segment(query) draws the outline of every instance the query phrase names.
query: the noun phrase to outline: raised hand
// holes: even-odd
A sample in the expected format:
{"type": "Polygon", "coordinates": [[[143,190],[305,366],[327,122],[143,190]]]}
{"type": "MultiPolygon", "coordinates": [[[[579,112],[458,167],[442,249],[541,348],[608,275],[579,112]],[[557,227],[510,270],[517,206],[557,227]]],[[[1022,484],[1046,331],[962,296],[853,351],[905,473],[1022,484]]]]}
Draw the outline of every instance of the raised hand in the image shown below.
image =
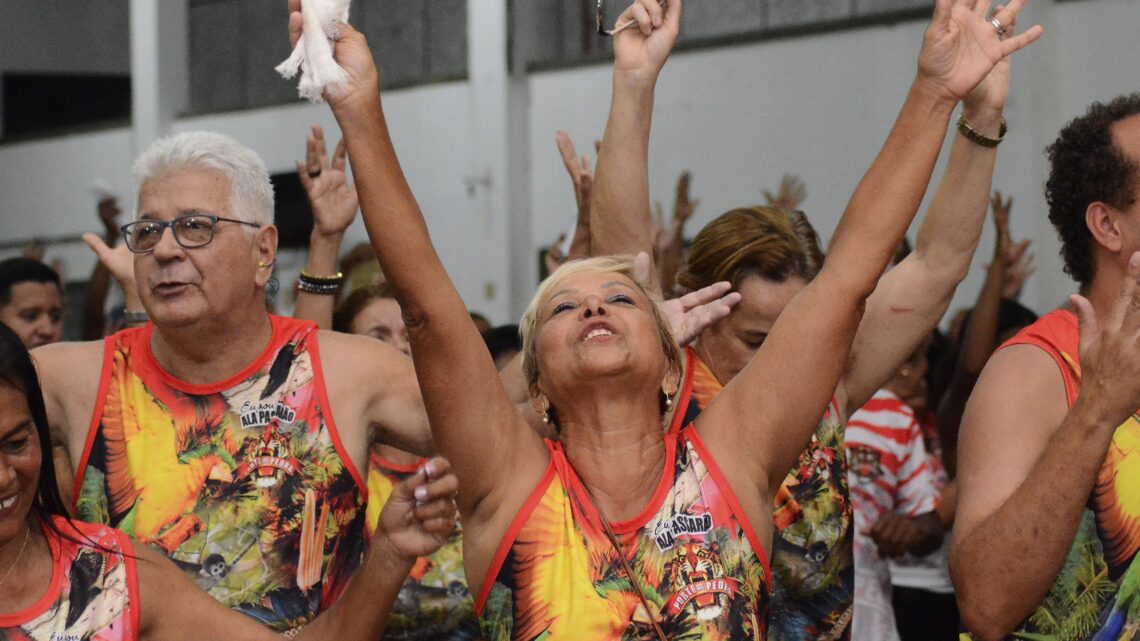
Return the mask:
{"type": "MultiPolygon", "coordinates": [[[[563,162],[574,188],[577,211],[577,215],[574,234],[564,260],[585,258],[591,255],[591,234],[590,229],[591,201],[594,179],[594,174],[587,156],[579,156],[567,133],[559,130],[556,135],[556,142],[563,162]]],[[[558,245],[561,253],[561,239],[558,245]]],[[[550,258],[549,251],[546,259],[550,258]]]]}
{"type": "MultiPolygon", "coordinates": [[[[334,59],[347,73],[349,78],[343,92],[339,91],[334,96],[327,92],[322,96],[335,111],[340,107],[360,101],[374,100],[379,90],[378,74],[370,51],[363,35],[346,23],[340,26],[335,42],[334,59]]],[[[288,26],[291,47],[295,47],[301,36],[302,30],[301,0],[288,0],[289,17],[288,26]]]]}
{"type": "Polygon", "coordinates": [[[135,287],[134,260],[132,255],[124,242],[112,248],[99,235],[92,233],[84,233],[81,238],[96,254],[100,262],[104,265],[119,284],[126,290],[135,287]]]}
{"type": "Polygon", "coordinates": [[[1079,360],[1081,372],[1081,392],[1075,404],[1090,410],[1095,420],[1104,421],[1107,425],[1116,426],[1122,423],[1140,407],[1140,279],[1140,252],[1134,252],[1131,257],[1116,300],[1106,319],[1098,319],[1089,300],[1079,295],[1071,295],[1070,301],[1076,309],[1079,320],[1079,360]]]}
{"type": "Polygon", "coordinates": [[[641,77],[648,80],[656,77],[672,49],[678,35],[680,26],[681,0],[668,0],[664,7],[656,0],[637,0],[616,20],[616,25],[624,25],[633,21],[635,26],[624,29],[614,36],[615,72],[641,77]]]}
{"type": "Polygon", "coordinates": [[[313,213],[315,230],[322,235],[329,236],[342,234],[353,222],[358,206],[356,190],[348,183],[346,173],[346,149],[343,139],[338,143],[330,162],[322,130],[319,125],[314,125],[307,140],[305,161],[296,161],[298,177],[307,194],[313,213]]]}
{"type": "Polygon", "coordinates": [[[691,217],[699,203],[699,200],[693,200],[690,196],[689,191],[692,179],[691,171],[685,170],[679,176],[676,187],[676,192],[673,215],[673,225],[679,228],[683,226],[691,217]]]}
{"type": "Polygon", "coordinates": [[[1001,192],[995,190],[991,199],[991,205],[995,227],[999,235],[1005,235],[1008,240],[1010,229],[1010,216],[1012,209],[1013,199],[1012,195],[1003,201],[1001,192]]]}
{"type": "Polygon", "coordinates": [[[566,233],[561,233],[556,241],[549,246],[543,256],[543,261],[547,276],[553,274],[567,259],[565,254],[562,248],[566,239],[566,233]]]}
{"type": "Polygon", "coordinates": [[[800,178],[791,174],[785,174],[782,179],[777,193],[774,195],[766,189],[762,192],[768,206],[776,207],[788,210],[797,210],[800,203],[807,198],[806,186],[800,178]]]}
{"type": "Polygon", "coordinates": [[[565,131],[559,130],[556,134],[556,142],[563,162],[573,184],[579,216],[585,215],[588,219],[590,199],[593,185],[594,173],[587,156],[579,156],[569,136],[565,131]]]}
{"type": "Polygon", "coordinates": [[[414,558],[430,555],[448,541],[454,531],[457,520],[457,510],[454,498],[459,483],[450,470],[450,465],[446,459],[436,457],[425,463],[419,472],[395,486],[379,517],[376,535],[385,537],[395,552],[408,558],[414,558]]]}
{"type": "Polygon", "coordinates": [[[683,296],[663,302],[659,306],[669,322],[676,340],[682,347],[691,343],[708,327],[728,316],[732,309],[741,299],[739,292],[731,292],[731,283],[722,281],[683,296]]]}
{"type": "Polygon", "coordinates": [[[1032,243],[1029,239],[1025,239],[1015,244],[1011,242],[1008,253],[1002,257],[1004,270],[1002,280],[1002,298],[1006,300],[1017,300],[1026,281],[1035,271],[1034,254],[1026,252],[1032,243]]]}
{"type": "Polygon", "coordinates": [[[1031,242],[1028,238],[1018,242],[1013,242],[1010,227],[1010,219],[1013,201],[1012,195],[1003,200],[1001,192],[995,190],[991,201],[994,223],[997,234],[994,260],[1001,261],[1002,275],[1002,298],[1006,300],[1017,300],[1025,282],[1034,272],[1034,255],[1027,252],[1031,242]]]}
{"type": "MultiPolygon", "coordinates": [[[[1004,7],[998,7],[991,19],[987,17],[989,0],[937,0],[932,22],[925,33],[923,46],[919,56],[919,77],[935,90],[954,101],[963,99],[985,79],[1005,57],[1025,47],[1040,37],[1043,31],[1039,24],[1016,36],[1013,31],[1017,16],[1027,0],[1014,0],[1004,7]],[[997,26],[990,21],[997,20],[997,26]]],[[[999,90],[994,86],[995,95],[999,90]]]]}
{"type": "Polygon", "coordinates": [[[121,231],[118,224],[118,217],[121,212],[117,202],[117,198],[113,196],[108,196],[99,200],[97,204],[97,214],[104,227],[105,233],[104,237],[109,245],[114,245],[120,236],[121,231]]]}

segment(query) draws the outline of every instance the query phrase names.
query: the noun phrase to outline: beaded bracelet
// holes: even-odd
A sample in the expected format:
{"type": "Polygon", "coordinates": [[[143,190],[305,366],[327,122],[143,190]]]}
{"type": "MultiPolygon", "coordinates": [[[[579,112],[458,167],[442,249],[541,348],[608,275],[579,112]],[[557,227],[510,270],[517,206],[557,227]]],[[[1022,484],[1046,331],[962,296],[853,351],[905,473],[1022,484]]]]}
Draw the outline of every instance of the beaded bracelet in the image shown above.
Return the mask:
{"type": "Polygon", "coordinates": [[[315,276],[302,271],[298,278],[298,289],[303,292],[320,295],[335,295],[339,289],[344,280],[343,274],[339,272],[334,276],[315,276]]]}

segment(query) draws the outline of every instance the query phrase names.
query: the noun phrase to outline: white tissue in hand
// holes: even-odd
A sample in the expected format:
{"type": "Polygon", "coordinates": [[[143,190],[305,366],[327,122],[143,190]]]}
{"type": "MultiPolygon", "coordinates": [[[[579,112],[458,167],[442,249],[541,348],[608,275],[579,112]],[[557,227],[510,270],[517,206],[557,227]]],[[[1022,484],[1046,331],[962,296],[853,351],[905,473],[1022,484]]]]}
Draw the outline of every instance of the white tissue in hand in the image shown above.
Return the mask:
{"type": "Polygon", "coordinates": [[[302,4],[302,35],[289,58],[276,67],[276,71],[286,78],[292,78],[300,68],[302,74],[298,89],[301,96],[313,102],[320,102],[325,91],[335,95],[344,90],[348,81],[348,75],[336,62],[333,56],[334,41],[340,25],[347,22],[350,0],[305,0],[302,4]]]}

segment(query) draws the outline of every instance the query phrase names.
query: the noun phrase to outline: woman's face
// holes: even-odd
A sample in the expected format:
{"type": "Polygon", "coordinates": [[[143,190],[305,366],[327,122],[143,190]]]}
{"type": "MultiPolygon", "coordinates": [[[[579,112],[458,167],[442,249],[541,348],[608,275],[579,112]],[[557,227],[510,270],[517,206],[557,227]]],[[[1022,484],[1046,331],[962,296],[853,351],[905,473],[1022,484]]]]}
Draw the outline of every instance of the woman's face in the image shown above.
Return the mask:
{"type": "Polygon", "coordinates": [[[24,534],[27,517],[32,508],[36,494],[41,462],[41,454],[37,432],[24,393],[6,382],[0,382],[0,545],[5,544],[24,534]]]}
{"type": "Polygon", "coordinates": [[[406,328],[399,305],[395,299],[389,298],[380,298],[372,301],[360,310],[352,320],[350,328],[352,333],[371,336],[391,345],[406,354],[410,354],[410,347],[406,328]]]}
{"type": "Polygon", "coordinates": [[[778,282],[755,276],[748,276],[742,281],[737,289],[743,298],[729,315],[703,332],[694,347],[699,355],[722,384],[727,384],[749,363],[768,335],[779,316],[794,296],[806,286],[807,282],[802,278],[794,277],[778,282]]]}
{"type": "Polygon", "coordinates": [[[540,389],[550,397],[567,398],[583,382],[622,379],[630,375],[650,389],[660,388],[668,366],[652,307],[653,303],[632,280],[621,274],[606,272],[586,272],[568,276],[560,282],[538,312],[536,342],[540,389]]]}
{"type": "Polygon", "coordinates": [[[13,285],[10,289],[10,302],[0,307],[0,323],[4,323],[16,333],[27,348],[31,349],[60,341],[62,334],[63,305],[59,288],[54,283],[26,281],[13,285]]]}

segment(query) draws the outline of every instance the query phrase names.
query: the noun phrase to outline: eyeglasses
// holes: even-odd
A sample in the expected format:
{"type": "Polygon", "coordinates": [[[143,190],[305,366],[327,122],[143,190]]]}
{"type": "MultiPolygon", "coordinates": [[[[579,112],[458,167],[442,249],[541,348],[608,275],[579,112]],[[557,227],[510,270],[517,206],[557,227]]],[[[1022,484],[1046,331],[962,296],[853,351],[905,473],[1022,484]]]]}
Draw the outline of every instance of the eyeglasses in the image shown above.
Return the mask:
{"type": "Polygon", "coordinates": [[[187,214],[168,221],[142,220],[129,223],[120,227],[125,242],[129,250],[134,253],[151,253],[160,241],[166,228],[170,227],[175,240],[181,247],[189,249],[207,245],[213,240],[216,224],[220,222],[228,222],[251,226],[256,228],[261,226],[255,223],[205,214],[187,214]]]}

